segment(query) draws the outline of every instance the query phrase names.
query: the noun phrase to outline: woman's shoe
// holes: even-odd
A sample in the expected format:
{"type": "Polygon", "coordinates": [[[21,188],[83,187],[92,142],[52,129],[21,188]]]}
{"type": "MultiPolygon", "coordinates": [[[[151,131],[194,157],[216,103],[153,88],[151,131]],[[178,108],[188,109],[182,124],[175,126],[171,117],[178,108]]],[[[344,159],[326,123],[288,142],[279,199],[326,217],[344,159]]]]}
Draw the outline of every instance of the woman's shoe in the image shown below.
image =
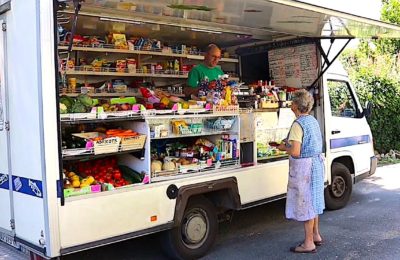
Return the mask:
{"type": "Polygon", "coordinates": [[[314,244],[317,246],[322,246],[323,244],[323,240],[319,241],[314,241],[314,244]]]}

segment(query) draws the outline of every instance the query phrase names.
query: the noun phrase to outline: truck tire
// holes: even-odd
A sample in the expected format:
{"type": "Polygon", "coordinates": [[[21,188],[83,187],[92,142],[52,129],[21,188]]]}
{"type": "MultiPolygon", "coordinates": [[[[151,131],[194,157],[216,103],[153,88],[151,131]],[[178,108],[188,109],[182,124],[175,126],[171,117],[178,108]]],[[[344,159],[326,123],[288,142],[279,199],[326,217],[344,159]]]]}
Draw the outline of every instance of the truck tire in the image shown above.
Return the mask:
{"type": "Polygon", "coordinates": [[[332,164],[332,168],[331,185],[326,186],[324,193],[325,198],[325,202],[327,209],[334,210],[340,209],[346,206],[350,198],[352,191],[352,180],[350,172],[348,168],[342,163],[335,162],[332,164]]]}
{"type": "Polygon", "coordinates": [[[170,230],[164,232],[161,236],[162,247],[167,256],[173,259],[196,259],[205,255],[212,246],[218,232],[218,221],[215,207],[210,201],[203,197],[199,197],[189,201],[187,205],[180,225],[170,230]]]}

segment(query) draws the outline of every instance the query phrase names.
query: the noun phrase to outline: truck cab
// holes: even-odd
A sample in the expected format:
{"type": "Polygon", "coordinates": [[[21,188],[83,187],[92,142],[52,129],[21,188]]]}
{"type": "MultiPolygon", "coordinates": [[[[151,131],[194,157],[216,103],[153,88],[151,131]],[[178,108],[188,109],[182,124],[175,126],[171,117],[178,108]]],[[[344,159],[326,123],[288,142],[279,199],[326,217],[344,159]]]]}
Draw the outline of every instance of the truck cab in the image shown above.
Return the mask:
{"type": "Polygon", "coordinates": [[[329,184],[325,191],[325,196],[327,207],[331,209],[337,209],[343,207],[347,202],[350,196],[352,189],[352,184],[374,173],[376,169],[377,160],[374,154],[374,149],[372,135],[367,120],[371,108],[366,104],[365,108],[360,102],[355,90],[351,83],[347,73],[339,62],[335,62],[328,70],[323,81],[324,100],[325,106],[324,112],[325,116],[326,152],[326,157],[328,168],[327,180],[329,184]]]}

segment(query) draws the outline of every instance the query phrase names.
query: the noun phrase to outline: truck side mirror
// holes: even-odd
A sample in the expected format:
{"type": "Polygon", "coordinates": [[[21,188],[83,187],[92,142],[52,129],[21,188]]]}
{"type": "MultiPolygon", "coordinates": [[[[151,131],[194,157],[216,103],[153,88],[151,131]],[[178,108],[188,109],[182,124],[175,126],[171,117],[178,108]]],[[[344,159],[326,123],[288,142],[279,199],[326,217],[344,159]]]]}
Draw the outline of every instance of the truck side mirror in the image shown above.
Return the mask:
{"type": "Polygon", "coordinates": [[[366,101],[365,106],[365,108],[363,110],[363,114],[367,119],[371,116],[372,112],[372,102],[368,101],[366,101]]]}

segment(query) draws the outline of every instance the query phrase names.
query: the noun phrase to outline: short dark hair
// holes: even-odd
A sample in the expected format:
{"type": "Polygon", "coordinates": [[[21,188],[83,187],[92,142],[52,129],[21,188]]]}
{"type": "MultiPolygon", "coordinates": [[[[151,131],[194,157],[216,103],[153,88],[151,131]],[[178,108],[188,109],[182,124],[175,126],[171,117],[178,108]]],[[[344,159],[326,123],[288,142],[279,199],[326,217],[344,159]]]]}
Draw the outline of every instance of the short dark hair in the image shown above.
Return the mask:
{"type": "Polygon", "coordinates": [[[212,43],[213,44],[209,44],[206,49],[206,53],[209,53],[211,50],[216,49],[221,50],[217,45],[212,43]]]}

